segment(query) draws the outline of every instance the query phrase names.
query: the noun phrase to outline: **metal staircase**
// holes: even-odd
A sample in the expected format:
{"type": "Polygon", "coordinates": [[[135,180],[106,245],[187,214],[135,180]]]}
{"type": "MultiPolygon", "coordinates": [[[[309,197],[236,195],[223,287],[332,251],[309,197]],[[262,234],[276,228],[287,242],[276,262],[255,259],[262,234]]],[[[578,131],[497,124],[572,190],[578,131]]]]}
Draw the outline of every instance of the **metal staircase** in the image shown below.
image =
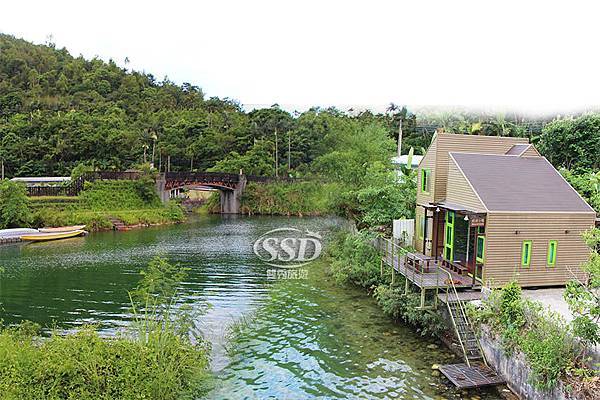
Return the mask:
{"type": "Polygon", "coordinates": [[[466,364],[470,366],[472,361],[485,361],[480,346],[479,341],[474,331],[467,318],[461,299],[456,299],[455,301],[451,300],[447,301],[448,310],[454,325],[456,335],[461,345],[466,364]]]}
{"type": "Polygon", "coordinates": [[[460,345],[466,365],[470,367],[472,361],[482,361],[487,365],[481,346],[473,328],[468,318],[465,305],[458,294],[450,273],[448,273],[449,278],[447,281],[445,299],[450,317],[452,321],[457,339],[460,345]]]}
{"type": "MultiPolygon", "coordinates": [[[[440,372],[445,376],[458,388],[473,388],[499,384],[504,383],[504,379],[488,366],[478,338],[468,318],[465,305],[455,286],[450,274],[448,273],[449,278],[445,290],[445,301],[459,343],[466,363],[445,365],[440,366],[440,372]]],[[[467,292],[460,292],[463,296],[467,292]]]]}

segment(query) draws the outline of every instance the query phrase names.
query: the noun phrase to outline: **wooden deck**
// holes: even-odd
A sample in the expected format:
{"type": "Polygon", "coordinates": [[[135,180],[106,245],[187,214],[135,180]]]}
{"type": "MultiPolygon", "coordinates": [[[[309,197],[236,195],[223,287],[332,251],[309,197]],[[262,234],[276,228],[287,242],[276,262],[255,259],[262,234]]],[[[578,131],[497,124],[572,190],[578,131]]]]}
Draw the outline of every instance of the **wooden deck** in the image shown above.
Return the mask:
{"type": "Polygon", "coordinates": [[[459,301],[466,302],[483,299],[482,298],[483,295],[480,289],[476,291],[464,291],[456,293],[457,294],[451,293],[438,293],[438,299],[444,303],[450,302],[454,302],[459,301]]]}
{"type": "Polygon", "coordinates": [[[439,369],[441,373],[449,379],[456,387],[461,389],[474,388],[503,384],[505,380],[490,368],[482,363],[472,364],[470,368],[467,364],[462,363],[460,364],[441,365],[439,369]]]}
{"type": "Polygon", "coordinates": [[[414,268],[406,264],[404,255],[398,255],[384,254],[383,261],[389,266],[393,266],[395,271],[403,275],[411,282],[421,288],[426,289],[444,288],[448,286],[450,277],[449,273],[456,288],[463,288],[472,287],[472,278],[466,275],[461,275],[444,267],[437,261],[433,261],[428,272],[421,272],[414,268]]]}

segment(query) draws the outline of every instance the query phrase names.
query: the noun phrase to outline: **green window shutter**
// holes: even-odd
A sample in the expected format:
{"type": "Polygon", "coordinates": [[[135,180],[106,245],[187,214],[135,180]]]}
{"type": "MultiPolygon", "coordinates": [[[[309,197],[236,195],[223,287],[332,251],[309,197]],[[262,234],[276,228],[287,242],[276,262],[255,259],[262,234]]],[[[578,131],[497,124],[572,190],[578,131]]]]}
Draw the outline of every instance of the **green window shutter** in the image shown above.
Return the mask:
{"type": "Polygon", "coordinates": [[[484,263],[485,249],[485,236],[478,235],[477,240],[477,248],[476,261],[479,263],[484,263]]]}
{"type": "Polygon", "coordinates": [[[421,191],[424,193],[429,193],[430,177],[430,170],[428,169],[422,169],[421,172],[421,191]]]}
{"type": "Polygon", "coordinates": [[[454,222],[455,216],[453,211],[447,211],[446,214],[445,239],[445,244],[444,242],[445,247],[444,258],[449,261],[453,261],[454,233],[454,222]]]}
{"type": "Polygon", "coordinates": [[[552,239],[549,243],[548,247],[547,262],[548,266],[555,266],[556,262],[557,248],[557,241],[552,239]]]}
{"type": "Polygon", "coordinates": [[[527,241],[523,241],[522,248],[522,250],[521,263],[523,267],[530,267],[532,248],[532,241],[530,240],[525,240],[527,241]]]}

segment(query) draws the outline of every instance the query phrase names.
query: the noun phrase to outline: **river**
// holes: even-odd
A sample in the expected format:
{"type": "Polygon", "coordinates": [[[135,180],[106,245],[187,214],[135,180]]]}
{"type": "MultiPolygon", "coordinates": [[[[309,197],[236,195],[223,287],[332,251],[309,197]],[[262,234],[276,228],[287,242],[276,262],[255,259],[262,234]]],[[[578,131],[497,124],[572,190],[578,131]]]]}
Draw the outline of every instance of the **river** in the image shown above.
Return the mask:
{"type": "Polygon", "coordinates": [[[4,269],[0,281],[0,316],[6,324],[28,319],[46,326],[69,330],[83,324],[96,323],[103,334],[110,335],[130,322],[128,291],[132,289],[140,278],[139,272],[155,255],[162,255],[191,269],[181,289],[182,301],[206,312],[198,321],[206,339],[212,343],[212,368],[215,374],[214,386],[206,399],[259,399],[356,398],[439,399],[464,398],[501,399],[498,390],[459,392],[450,387],[442,378],[432,375],[431,365],[459,361],[434,340],[422,338],[408,327],[392,322],[363,291],[335,286],[318,262],[307,266],[307,276],[302,279],[269,279],[266,266],[253,254],[252,245],[255,239],[273,228],[292,227],[326,234],[341,221],[327,218],[242,217],[209,216],[192,219],[189,223],[121,232],[100,232],[84,237],[52,242],[0,246],[0,266],[4,269]],[[240,327],[233,336],[231,326],[240,327]]]}

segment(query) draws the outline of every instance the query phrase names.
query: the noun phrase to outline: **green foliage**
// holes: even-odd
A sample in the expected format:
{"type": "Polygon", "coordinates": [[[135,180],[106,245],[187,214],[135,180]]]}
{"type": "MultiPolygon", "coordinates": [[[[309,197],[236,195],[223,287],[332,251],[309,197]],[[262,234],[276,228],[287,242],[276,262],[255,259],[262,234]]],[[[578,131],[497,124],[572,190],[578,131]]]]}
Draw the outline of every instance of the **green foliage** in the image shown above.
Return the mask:
{"type": "Polygon", "coordinates": [[[580,171],[578,173],[564,169],[561,169],[561,174],[598,213],[600,213],[600,172],[580,171]]]}
{"type": "Polygon", "coordinates": [[[559,314],[543,307],[540,303],[521,298],[521,290],[515,282],[508,284],[500,290],[496,290],[484,301],[481,309],[470,308],[469,312],[476,325],[486,324],[502,338],[503,347],[509,354],[518,351],[523,353],[532,372],[530,378],[533,385],[541,389],[550,389],[556,386],[560,380],[565,378],[566,372],[575,367],[586,368],[578,357],[576,350],[577,346],[573,337],[572,326],[566,323],[559,314]]]}
{"type": "Polygon", "coordinates": [[[388,278],[381,276],[381,260],[377,251],[371,243],[374,237],[370,233],[363,232],[356,234],[351,234],[347,232],[341,232],[328,244],[326,256],[330,263],[330,273],[338,284],[349,284],[359,286],[368,289],[373,289],[379,285],[387,282],[388,278]]]}
{"type": "MultiPolygon", "coordinates": [[[[250,182],[246,187],[241,199],[241,212],[245,214],[284,215],[295,215],[299,216],[333,214],[337,211],[333,206],[335,197],[341,185],[333,183],[322,183],[314,181],[295,181],[289,182],[282,181],[267,183],[256,183],[250,182]]],[[[218,207],[217,196],[212,202],[213,207],[218,207]]]]}
{"type": "Polygon", "coordinates": [[[71,174],[70,176],[72,181],[74,181],[83,176],[94,171],[94,170],[93,166],[88,165],[84,163],[79,163],[71,170],[71,174]]]}
{"type": "Polygon", "coordinates": [[[596,345],[600,343],[600,297],[598,293],[600,286],[600,229],[592,229],[584,234],[584,238],[591,250],[590,260],[581,267],[589,274],[587,282],[572,281],[568,283],[564,294],[564,298],[567,303],[574,317],[573,326],[574,332],[576,336],[589,345],[596,345]]]}
{"type": "Polygon", "coordinates": [[[33,226],[60,226],[85,224],[88,230],[99,230],[112,228],[111,218],[116,218],[128,225],[145,224],[163,224],[173,222],[182,222],[185,218],[182,208],[173,201],[164,206],[155,194],[153,179],[144,178],[137,180],[87,182],[85,188],[77,199],[49,198],[38,199],[33,198],[34,209],[33,226]]]}
{"type": "Polygon", "coordinates": [[[441,333],[445,328],[445,326],[441,318],[440,314],[434,311],[425,311],[418,308],[420,305],[420,294],[414,293],[404,294],[404,289],[403,285],[394,286],[386,285],[379,285],[375,290],[373,294],[375,298],[385,314],[389,315],[395,319],[400,320],[415,327],[420,334],[424,336],[435,336],[441,333]]]}
{"type": "MultiPolygon", "coordinates": [[[[111,338],[102,338],[92,326],[83,327],[74,333],[64,334],[54,331],[50,337],[43,340],[39,338],[39,326],[25,321],[16,327],[3,328],[0,332],[0,390],[3,399],[25,400],[52,399],[110,400],[115,399],[195,399],[206,390],[209,377],[207,347],[200,337],[193,341],[190,337],[188,319],[180,309],[145,309],[143,314],[137,314],[132,332],[111,338]]],[[[174,304],[176,299],[176,288],[183,272],[162,259],[154,259],[138,289],[148,295],[159,293],[152,304],[174,304]]]]}
{"type": "Polygon", "coordinates": [[[32,216],[30,211],[26,188],[24,184],[7,180],[0,181],[0,228],[26,226],[31,222],[32,216]]]}
{"type": "Polygon", "coordinates": [[[539,142],[540,151],[557,167],[564,167],[568,169],[593,169],[597,170],[600,166],[600,153],[596,150],[600,148],[600,114],[587,114],[576,118],[557,119],[545,126],[539,142]]]}
{"type": "Polygon", "coordinates": [[[215,166],[211,167],[206,171],[213,172],[218,172],[239,173],[241,170],[244,174],[263,176],[271,176],[275,174],[273,152],[273,143],[262,140],[256,142],[247,152],[242,155],[234,151],[229,154],[222,160],[216,162],[215,166]]]}
{"type": "Polygon", "coordinates": [[[367,171],[365,179],[366,184],[356,192],[357,203],[357,207],[360,213],[360,221],[363,226],[367,226],[390,225],[394,219],[409,218],[413,218],[416,206],[416,181],[414,172],[407,170],[407,175],[403,175],[400,183],[397,172],[392,169],[387,165],[378,162],[371,165],[367,171]]]}
{"type": "Polygon", "coordinates": [[[86,209],[97,211],[137,209],[160,207],[161,203],[154,189],[153,182],[146,180],[100,180],[92,182],[86,182],[84,191],[82,191],[79,197],[81,206],[86,209]]]}

